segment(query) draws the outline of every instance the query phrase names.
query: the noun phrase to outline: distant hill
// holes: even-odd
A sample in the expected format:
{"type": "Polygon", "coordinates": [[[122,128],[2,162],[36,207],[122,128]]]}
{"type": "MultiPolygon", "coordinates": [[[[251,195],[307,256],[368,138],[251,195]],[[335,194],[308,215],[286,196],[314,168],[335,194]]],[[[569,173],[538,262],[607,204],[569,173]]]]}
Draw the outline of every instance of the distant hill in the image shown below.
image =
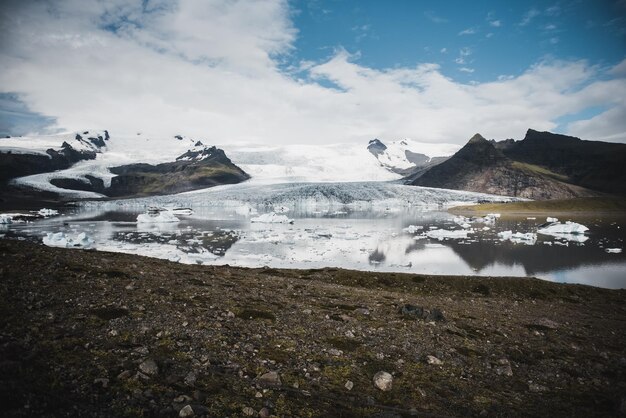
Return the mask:
{"type": "Polygon", "coordinates": [[[102,192],[107,195],[113,197],[130,196],[145,196],[171,194],[211,187],[223,184],[234,184],[251,178],[248,174],[232,163],[223,150],[213,147],[204,147],[200,142],[195,150],[191,150],[180,156],[173,162],[162,163],[157,165],[143,164],[135,164],[110,168],[111,173],[118,175],[111,179],[111,186],[102,192]]]}
{"type": "Polygon", "coordinates": [[[220,148],[205,146],[202,142],[181,136],[152,139],[138,135],[124,138],[111,138],[108,131],[98,132],[85,131],[78,133],[67,133],[54,135],[7,138],[0,139],[0,202],[7,202],[23,195],[32,200],[57,197],[67,199],[78,198],[130,197],[177,193],[219,185],[236,183],[249,179],[249,175],[231,161],[220,148]]]}
{"type": "Polygon", "coordinates": [[[524,139],[520,141],[509,140],[500,142],[494,144],[504,155],[513,160],[542,167],[564,177],[568,183],[603,192],[617,194],[626,194],[626,144],[621,144],[584,140],[574,137],[529,129],[524,139]]]}
{"type": "Polygon", "coordinates": [[[593,191],[572,183],[568,175],[553,171],[546,167],[529,162],[530,158],[523,160],[515,160],[508,155],[508,151],[516,147],[517,142],[506,141],[499,143],[488,141],[479,134],[475,134],[468,143],[449,159],[409,179],[409,184],[423,186],[472,191],[527,198],[536,199],[562,199],[585,196],[592,196],[598,194],[593,191]]]}

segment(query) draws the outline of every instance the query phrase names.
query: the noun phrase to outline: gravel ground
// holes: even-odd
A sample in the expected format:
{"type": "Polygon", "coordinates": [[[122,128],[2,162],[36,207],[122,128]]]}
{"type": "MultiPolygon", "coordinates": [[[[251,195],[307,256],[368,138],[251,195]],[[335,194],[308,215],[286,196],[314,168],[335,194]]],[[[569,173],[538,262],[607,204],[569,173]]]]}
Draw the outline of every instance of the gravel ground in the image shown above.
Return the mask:
{"type": "Polygon", "coordinates": [[[6,416],[182,417],[187,416],[375,417],[509,416],[623,416],[626,412],[626,292],[516,278],[450,277],[352,271],[339,269],[289,270],[193,266],[131,255],[49,248],[29,242],[0,239],[0,414],[6,416]]]}

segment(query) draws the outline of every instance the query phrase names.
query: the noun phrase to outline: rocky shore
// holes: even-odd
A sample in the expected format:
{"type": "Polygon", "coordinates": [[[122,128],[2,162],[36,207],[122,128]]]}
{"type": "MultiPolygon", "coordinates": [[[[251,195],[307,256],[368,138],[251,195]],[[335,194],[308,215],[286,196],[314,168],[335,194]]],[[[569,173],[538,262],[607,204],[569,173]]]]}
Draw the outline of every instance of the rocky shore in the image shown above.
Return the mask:
{"type": "Polygon", "coordinates": [[[560,416],[567,417],[618,416],[626,414],[626,291],[557,284],[534,279],[450,277],[352,271],[330,268],[319,270],[288,270],[193,266],[124,254],[50,248],[28,242],[0,239],[0,414],[6,416],[183,417],[200,416],[321,417],[560,416]]]}

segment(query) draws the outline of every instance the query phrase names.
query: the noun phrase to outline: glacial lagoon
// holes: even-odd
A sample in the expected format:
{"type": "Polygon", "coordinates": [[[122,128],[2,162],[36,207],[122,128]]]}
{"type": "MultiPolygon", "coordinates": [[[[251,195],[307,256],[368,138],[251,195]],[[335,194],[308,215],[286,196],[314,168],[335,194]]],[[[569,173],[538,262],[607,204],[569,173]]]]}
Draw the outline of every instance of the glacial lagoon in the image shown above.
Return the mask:
{"type": "Polygon", "coordinates": [[[445,210],[451,205],[498,198],[482,195],[402,186],[391,184],[381,185],[365,198],[363,188],[371,185],[361,183],[349,186],[329,184],[315,185],[254,186],[254,195],[244,186],[230,186],[197,193],[113,202],[92,202],[62,210],[60,214],[27,222],[16,222],[2,227],[0,234],[10,237],[40,241],[55,236],[76,240],[80,233],[86,247],[104,251],[124,252],[167,259],[175,262],[249,267],[308,268],[338,267],[361,270],[423,274],[497,276],[532,276],[551,281],[584,284],[607,288],[626,288],[626,254],[620,252],[626,237],[625,218],[606,216],[563,217],[560,221],[576,221],[590,228],[585,234],[548,235],[537,233],[546,218],[535,216],[502,216],[489,219],[456,217],[445,210]],[[137,222],[137,217],[150,207],[165,209],[188,207],[193,210],[174,212],[179,222],[137,222]],[[287,218],[292,222],[278,223],[254,222],[273,212],[274,219],[287,218]]]}

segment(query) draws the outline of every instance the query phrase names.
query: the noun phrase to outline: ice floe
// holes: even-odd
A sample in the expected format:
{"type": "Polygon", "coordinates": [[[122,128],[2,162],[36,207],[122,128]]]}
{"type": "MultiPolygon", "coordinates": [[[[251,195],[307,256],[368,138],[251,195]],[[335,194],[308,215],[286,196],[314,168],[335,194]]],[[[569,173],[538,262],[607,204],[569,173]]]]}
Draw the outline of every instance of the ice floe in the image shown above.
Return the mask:
{"type": "Polygon", "coordinates": [[[497,234],[501,241],[510,241],[516,244],[534,245],[537,240],[537,234],[528,232],[530,233],[513,232],[509,230],[503,231],[497,234]]]}
{"type": "Polygon", "coordinates": [[[404,228],[403,227],[403,232],[410,233],[415,233],[421,230],[423,230],[423,226],[419,225],[409,225],[408,227],[404,228]]]}
{"type": "Polygon", "coordinates": [[[471,221],[467,218],[463,216],[457,216],[453,218],[454,223],[455,223],[465,229],[471,228],[471,224],[468,222],[471,221]]]}
{"type": "Polygon", "coordinates": [[[38,211],[38,214],[45,217],[58,215],[59,214],[58,210],[43,208],[38,211]]]}
{"type": "Polygon", "coordinates": [[[546,222],[553,223],[558,222],[558,218],[552,217],[547,217],[546,220],[546,222]]]}
{"type": "Polygon", "coordinates": [[[180,219],[175,216],[172,212],[166,211],[162,211],[157,214],[149,213],[139,214],[137,217],[137,223],[141,224],[142,223],[148,224],[157,223],[175,223],[180,222],[180,219]]]}
{"type": "Polygon", "coordinates": [[[426,232],[426,236],[433,239],[443,240],[444,239],[464,239],[468,237],[468,234],[473,233],[473,231],[464,229],[465,230],[453,230],[437,229],[426,232]]]}
{"type": "Polygon", "coordinates": [[[67,234],[63,232],[58,232],[56,233],[48,233],[43,239],[43,243],[48,246],[54,247],[73,248],[90,248],[94,244],[94,240],[89,237],[84,231],[74,236],[67,234]]]}
{"type": "Polygon", "coordinates": [[[284,215],[280,215],[273,212],[269,212],[254,218],[251,218],[250,221],[254,223],[293,223],[293,219],[291,219],[284,215]]]}
{"type": "Polygon", "coordinates": [[[607,248],[604,250],[608,253],[620,253],[622,252],[622,248],[607,248]]]}
{"type": "Polygon", "coordinates": [[[537,232],[541,234],[554,236],[567,235],[572,235],[583,234],[589,230],[586,226],[574,222],[568,221],[564,223],[559,223],[556,221],[549,225],[539,228],[537,232]]]}
{"type": "Polygon", "coordinates": [[[193,209],[189,208],[174,208],[170,211],[175,215],[184,216],[189,216],[193,214],[193,209]]]}

